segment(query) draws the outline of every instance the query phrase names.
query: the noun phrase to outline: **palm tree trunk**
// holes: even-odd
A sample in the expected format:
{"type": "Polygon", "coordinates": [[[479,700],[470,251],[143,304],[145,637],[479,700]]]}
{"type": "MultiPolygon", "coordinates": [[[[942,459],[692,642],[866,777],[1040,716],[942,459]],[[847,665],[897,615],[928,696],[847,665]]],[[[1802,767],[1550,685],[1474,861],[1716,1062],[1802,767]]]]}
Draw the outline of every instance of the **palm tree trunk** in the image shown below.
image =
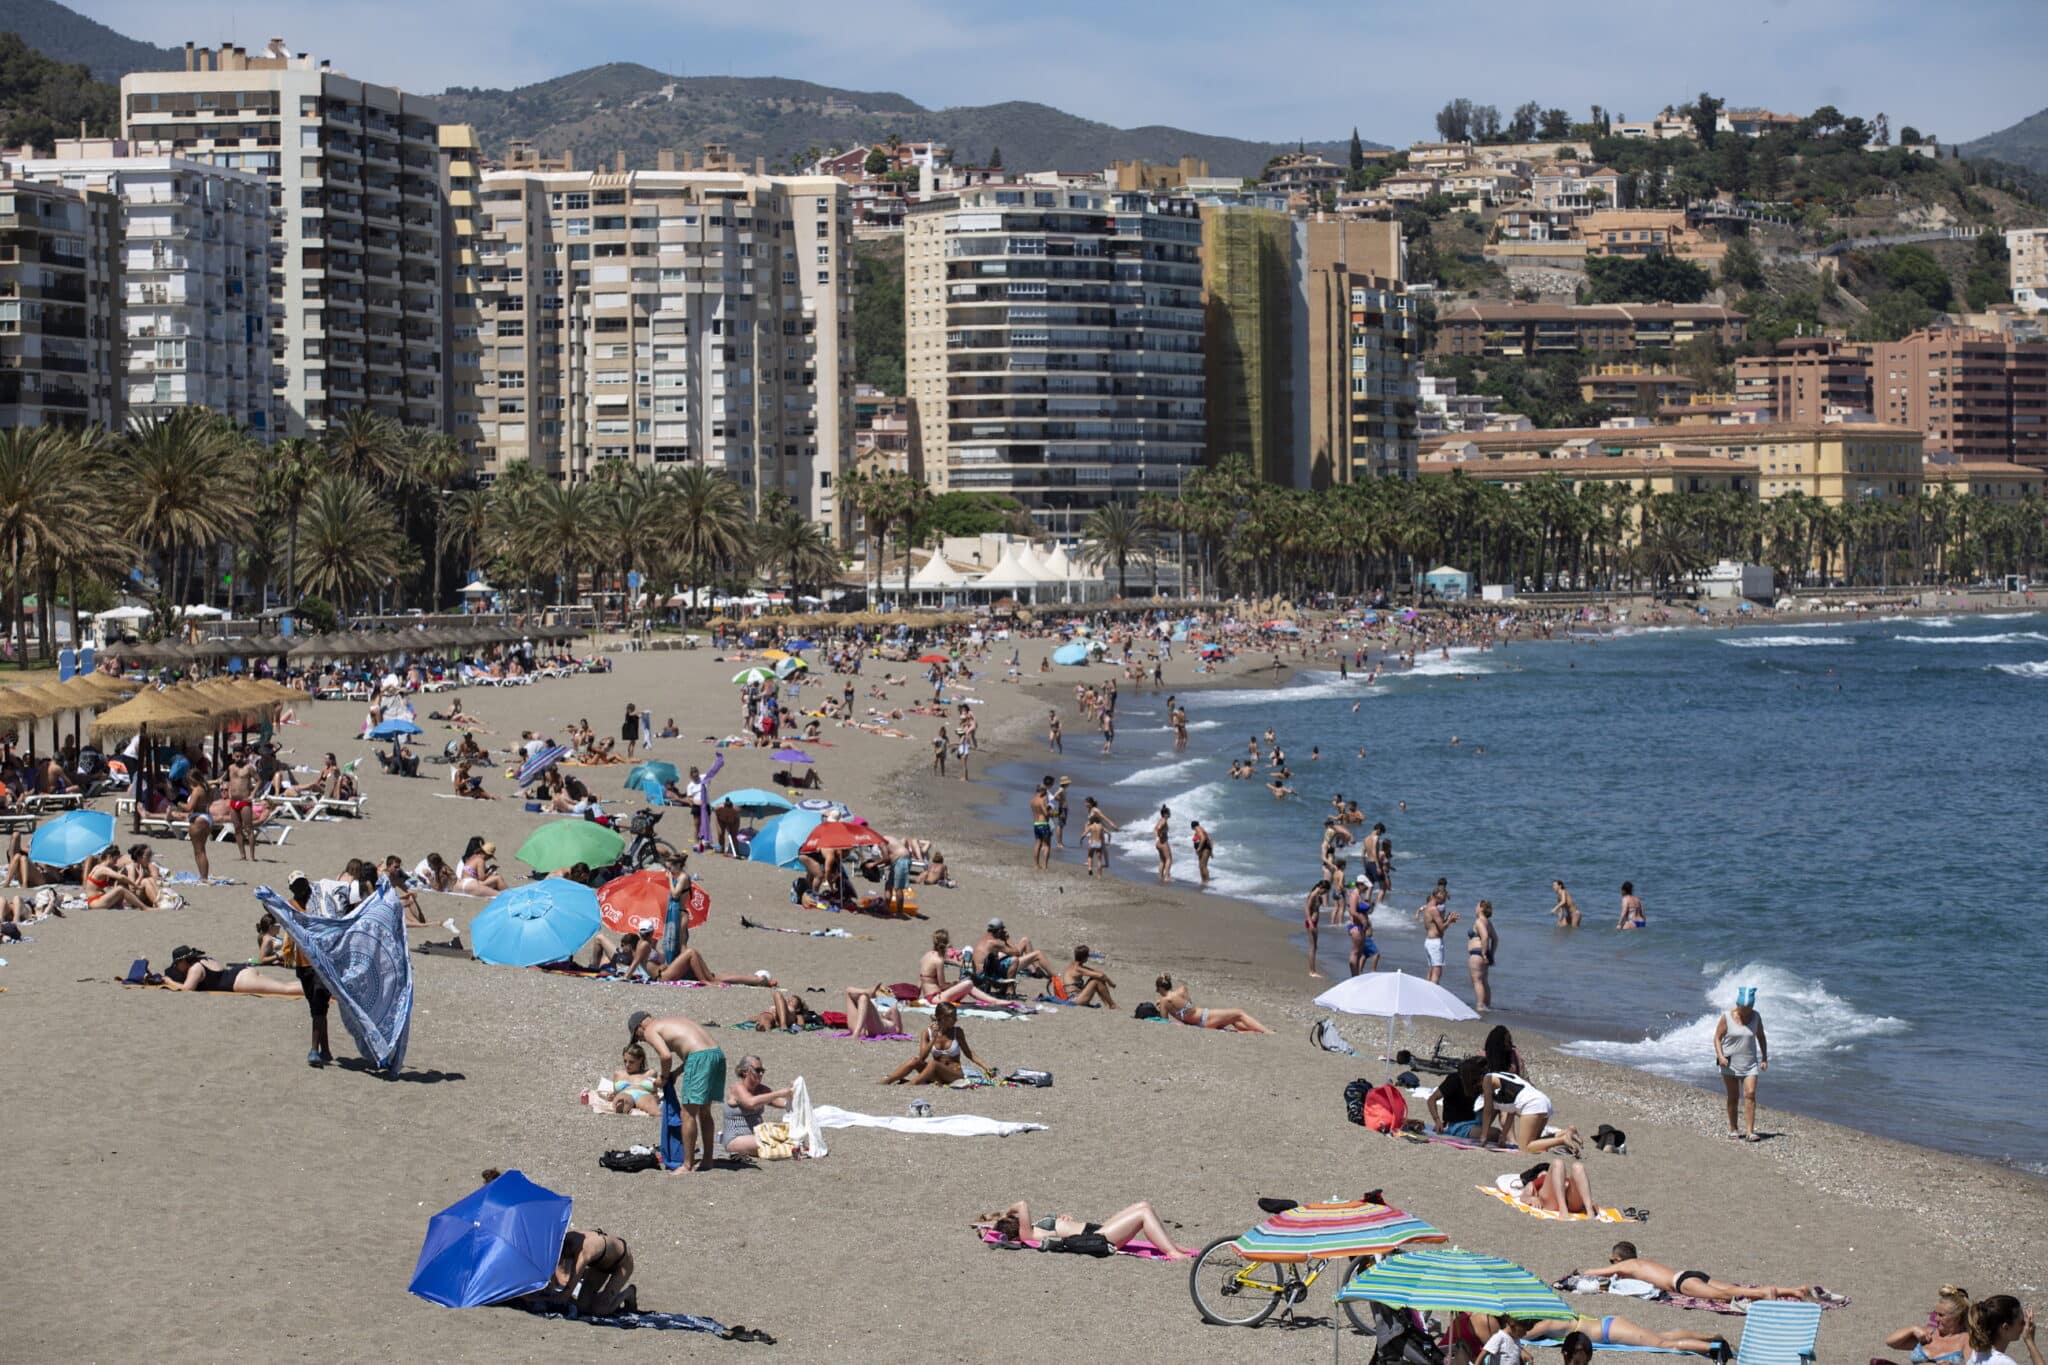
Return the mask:
{"type": "Polygon", "coordinates": [[[298,522],[299,506],[295,499],[289,510],[290,520],[288,526],[286,605],[295,607],[299,599],[296,571],[296,553],[298,537],[298,522]]]}
{"type": "Polygon", "coordinates": [[[22,608],[21,573],[22,545],[18,533],[12,544],[11,565],[8,604],[12,613],[16,655],[18,668],[25,670],[28,666],[26,647],[26,626],[22,608]]]}

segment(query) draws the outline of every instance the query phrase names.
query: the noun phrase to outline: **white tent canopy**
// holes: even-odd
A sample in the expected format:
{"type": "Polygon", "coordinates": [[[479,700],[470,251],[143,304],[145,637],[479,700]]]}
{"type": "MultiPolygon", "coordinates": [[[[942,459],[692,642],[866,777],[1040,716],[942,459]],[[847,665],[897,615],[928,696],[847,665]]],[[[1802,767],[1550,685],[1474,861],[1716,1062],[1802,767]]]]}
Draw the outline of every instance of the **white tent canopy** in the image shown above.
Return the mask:
{"type": "Polygon", "coordinates": [[[217,618],[227,616],[226,612],[219,608],[205,604],[196,604],[176,608],[176,614],[183,617],[206,618],[217,618]]]}
{"type": "Polygon", "coordinates": [[[974,576],[956,569],[939,552],[934,552],[910,579],[911,590],[942,590],[963,587],[975,581],[974,576]]]}
{"type": "Polygon", "coordinates": [[[481,578],[461,589],[462,595],[487,595],[498,591],[481,578]]]}
{"type": "Polygon", "coordinates": [[[1020,562],[1015,544],[1006,544],[1000,558],[993,568],[974,583],[975,588],[1008,591],[1037,588],[1044,580],[1034,575],[1020,562]]]}
{"type": "Polygon", "coordinates": [[[154,614],[150,609],[139,606],[130,605],[115,607],[95,614],[92,619],[104,621],[133,621],[150,619],[154,614]]]}
{"type": "Polygon", "coordinates": [[[1060,575],[1050,571],[1045,560],[1041,558],[1034,547],[1027,542],[1022,546],[1017,555],[1017,561],[1024,571],[1040,582],[1060,582],[1060,575]]]}

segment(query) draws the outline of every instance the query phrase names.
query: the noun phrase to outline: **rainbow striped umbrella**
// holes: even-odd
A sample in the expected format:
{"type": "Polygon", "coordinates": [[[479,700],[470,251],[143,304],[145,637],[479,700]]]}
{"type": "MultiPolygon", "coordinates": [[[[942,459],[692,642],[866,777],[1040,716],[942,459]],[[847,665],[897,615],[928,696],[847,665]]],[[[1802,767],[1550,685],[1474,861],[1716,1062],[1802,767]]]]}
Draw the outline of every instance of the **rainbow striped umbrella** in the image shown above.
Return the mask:
{"type": "Polygon", "coordinates": [[[1336,1203],[1304,1204],[1265,1220],[1231,1244],[1245,1259],[1263,1262],[1300,1262],[1307,1259],[1383,1255],[1411,1242],[1448,1242],[1447,1236],[1436,1228],[1397,1209],[1371,1202],[1348,1201],[1336,1203]]]}
{"type": "Polygon", "coordinates": [[[1393,1307],[1475,1313],[1529,1320],[1573,1317],[1573,1309],[1532,1272],[1509,1260],[1453,1248],[1429,1248],[1391,1256],[1360,1273],[1337,1293],[1337,1301],[1369,1300],[1393,1307]]]}

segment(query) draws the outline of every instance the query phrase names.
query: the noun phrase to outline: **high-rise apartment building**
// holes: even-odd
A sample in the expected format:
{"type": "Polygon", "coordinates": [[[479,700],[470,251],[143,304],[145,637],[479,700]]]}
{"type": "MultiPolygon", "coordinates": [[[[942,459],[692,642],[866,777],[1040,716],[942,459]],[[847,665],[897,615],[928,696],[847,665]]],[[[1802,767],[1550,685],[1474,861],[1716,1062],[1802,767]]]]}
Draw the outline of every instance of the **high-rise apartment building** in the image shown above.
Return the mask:
{"type": "Polygon", "coordinates": [[[255,171],[269,183],[271,205],[271,382],[283,431],[322,432],[350,409],[365,408],[411,424],[438,426],[443,420],[443,214],[437,106],[417,96],[350,78],[275,39],[253,58],[241,47],[187,48],[185,71],[129,73],[122,81],[123,133],[129,140],[195,159],[255,171]]]}
{"type": "Polygon", "coordinates": [[[720,151],[699,167],[678,170],[667,153],[656,171],[487,170],[477,189],[477,469],[489,477],[524,459],[556,479],[585,479],[606,459],[666,469],[696,462],[729,473],[757,501],[781,492],[815,522],[843,535],[837,483],[852,463],[851,224],[846,185],[833,177],[775,177],[741,170],[720,151]]]}
{"type": "Polygon", "coordinates": [[[1244,456],[1260,479],[1286,487],[1295,481],[1295,244],[1293,219],[1283,211],[1252,207],[1206,206],[1202,209],[1205,336],[1206,463],[1234,455],[1244,456]]]}
{"type": "Polygon", "coordinates": [[[1205,443],[1201,223],[1193,200],[1072,185],[981,183],[911,206],[905,225],[906,376],[912,407],[912,463],[935,487],[1005,494],[1022,504],[1046,533],[1074,538],[1093,510],[1112,502],[1130,505],[1147,493],[1171,494],[1202,458],[1205,443]]]}
{"type": "Polygon", "coordinates": [[[258,175],[177,156],[147,154],[118,139],[58,140],[53,157],[10,161],[13,174],[77,191],[105,192],[117,201],[123,244],[118,253],[118,349],[111,358],[128,416],[166,415],[185,406],[204,406],[266,439],[272,430],[271,363],[267,318],[270,228],[269,191],[258,175]]]}
{"type": "Polygon", "coordinates": [[[444,330],[448,368],[444,376],[444,427],[465,454],[475,461],[480,405],[476,390],[481,354],[477,341],[480,324],[478,289],[478,218],[481,156],[474,129],[469,125],[441,125],[438,130],[442,179],[447,208],[444,226],[446,268],[444,330]]]}
{"type": "Polygon", "coordinates": [[[2009,461],[2048,470],[2048,342],[2016,342],[1997,332],[1940,326],[1915,332],[1895,342],[1872,346],[1873,385],[1883,421],[1924,431],[1926,450],[1946,453],[1961,461],[2009,461]]]}
{"type": "Polygon", "coordinates": [[[122,241],[119,204],[111,194],[12,175],[0,177],[0,428],[57,424],[118,429],[124,420],[115,358],[119,325],[119,258],[122,241]]]}
{"type": "Polygon", "coordinates": [[[1740,357],[1735,363],[1735,393],[1738,401],[1769,407],[1778,422],[1812,424],[1854,413],[1872,413],[1876,410],[1872,386],[1870,345],[1821,336],[1804,336],[1781,339],[1770,356],[1740,357]]]}
{"type": "Polygon", "coordinates": [[[2013,229],[2004,234],[2009,257],[2009,279],[2013,301],[2021,307],[2034,312],[2048,311],[2048,228],[2013,229]]]}

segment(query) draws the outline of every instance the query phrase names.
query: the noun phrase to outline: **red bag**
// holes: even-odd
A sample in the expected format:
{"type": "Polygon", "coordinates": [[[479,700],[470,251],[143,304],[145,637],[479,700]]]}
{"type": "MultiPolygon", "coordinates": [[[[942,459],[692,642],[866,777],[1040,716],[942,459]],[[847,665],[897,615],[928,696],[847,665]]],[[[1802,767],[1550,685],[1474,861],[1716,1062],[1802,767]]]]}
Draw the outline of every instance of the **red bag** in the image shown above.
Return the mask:
{"type": "Polygon", "coordinates": [[[1402,1092],[1392,1084],[1374,1087],[1367,1095],[1362,1110],[1364,1127],[1388,1135],[1399,1130],[1407,1119],[1407,1102],[1402,1092]]]}

